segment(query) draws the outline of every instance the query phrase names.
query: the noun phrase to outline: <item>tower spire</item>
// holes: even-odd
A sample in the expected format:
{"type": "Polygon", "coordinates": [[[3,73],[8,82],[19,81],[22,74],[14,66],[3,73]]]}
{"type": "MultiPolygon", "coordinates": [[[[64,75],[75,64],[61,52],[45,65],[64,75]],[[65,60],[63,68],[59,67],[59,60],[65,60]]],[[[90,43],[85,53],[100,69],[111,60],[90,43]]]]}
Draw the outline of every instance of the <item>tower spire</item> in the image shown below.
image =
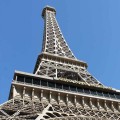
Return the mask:
{"type": "Polygon", "coordinates": [[[56,13],[56,12],[55,8],[48,6],[47,6],[43,9],[42,14],[42,16],[44,20],[44,32],[43,41],[42,52],[46,52],[53,55],[58,56],[59,56],[75,59],[75,57],[67,44],[63,36],[59,26],[55,17],[56,13]]]}
{"type": "Polygon", "coordinates": [[[42,15],[43,19],[45,15],[46,17],[46,12],[49,11],[50,11],[55,14],[56,14],[56,12],[55,8],[52,7],[47,5],[44,9],[43,8],[42,15]]]}

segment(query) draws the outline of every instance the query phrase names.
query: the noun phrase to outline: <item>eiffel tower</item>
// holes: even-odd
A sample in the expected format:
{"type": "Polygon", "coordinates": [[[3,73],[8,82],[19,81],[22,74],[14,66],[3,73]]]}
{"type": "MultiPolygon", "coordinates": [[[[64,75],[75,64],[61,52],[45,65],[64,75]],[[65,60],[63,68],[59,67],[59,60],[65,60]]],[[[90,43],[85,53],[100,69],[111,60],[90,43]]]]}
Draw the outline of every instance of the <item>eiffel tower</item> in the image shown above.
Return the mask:
{"type": "Polygon", "coordinates": [[[79,60],[75,57],[67,44],[63,36],[58,24],[55,15],[56,15],[56,11],[53,7],[47,6],[42,10],[42,16],[44,20],[44,30],[42,50],[41,54],[38,56],[36,64],[34,70],[33,74],[19,71],[15,71],[11,87],[9,96],[9,100],[1,105],[0,106],[0,120],[120,120],[120,91],[113,89],[102,84],[94,77],[87,71],[87,63],[79,60]]]}

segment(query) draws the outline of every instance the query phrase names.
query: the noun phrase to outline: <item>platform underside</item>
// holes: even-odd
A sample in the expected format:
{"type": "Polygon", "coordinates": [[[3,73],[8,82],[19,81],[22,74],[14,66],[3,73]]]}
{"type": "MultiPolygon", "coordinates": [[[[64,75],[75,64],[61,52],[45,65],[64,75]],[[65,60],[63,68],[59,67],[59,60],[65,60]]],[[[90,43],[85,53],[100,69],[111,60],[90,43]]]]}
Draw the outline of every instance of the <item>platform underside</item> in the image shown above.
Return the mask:
{"type": "Polygon", "coordinates": [[[45,119],[52,120],[120,120],[120,112],[102,111],[94,109],[82,108],[84,107],[76,106],[70,106],[59,104],[53,103],[39,102],[28,101],[24,101],[21,99],[12,99],[8,101],[0,106],[0,120],[47,120],[45,119]]]}

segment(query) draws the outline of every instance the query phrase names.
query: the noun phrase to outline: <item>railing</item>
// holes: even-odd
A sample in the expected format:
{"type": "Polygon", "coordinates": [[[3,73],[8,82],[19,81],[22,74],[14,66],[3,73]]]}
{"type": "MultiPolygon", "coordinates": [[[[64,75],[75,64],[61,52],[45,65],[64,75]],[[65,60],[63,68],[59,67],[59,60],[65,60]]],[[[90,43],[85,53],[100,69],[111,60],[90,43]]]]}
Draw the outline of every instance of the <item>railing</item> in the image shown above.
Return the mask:
{"type": "Polygon", "coordinates": [[[50,81],[46,80],[32,79],[31,80],[29,79],[23,78],[25,79],[19,79],[19,76],[16,82],[15,80],[15,82],[31,85],[38,86],[38,87],[40,86],[49,88],[58,90],[62,90],[72,92],[81,93],[83,94],[95,96],[108,98],[113,99],[120,99],[120,94],[118,93],[110,93],[96,90],[92,89],[94,90],[91,89],[78,87],[74,86],[61,83],[56,83],[52,81],[48,80],[50,81]]]}

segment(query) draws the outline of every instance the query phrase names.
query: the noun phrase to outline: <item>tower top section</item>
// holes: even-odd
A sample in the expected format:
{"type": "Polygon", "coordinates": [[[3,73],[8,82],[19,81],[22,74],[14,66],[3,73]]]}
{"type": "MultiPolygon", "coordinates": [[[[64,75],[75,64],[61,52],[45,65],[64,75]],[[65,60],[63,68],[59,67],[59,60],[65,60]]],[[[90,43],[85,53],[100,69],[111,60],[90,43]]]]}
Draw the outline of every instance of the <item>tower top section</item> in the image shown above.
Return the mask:
{"type": "Polygon", "coordinates": [[[52,12],[56,14],[56,12],[55,8],[52,7],[47,5],[44,9],[43,8],[42,15],[43,19],[47,10],[48,11],[52,12]]]}
{"type": "MultiPolygon", "coordinates": [[[[43,19],[44,17],[44,30],[43,37],[42,50],[42,54],[39,55],[35,66],[34,73],[34,74],[39,75],[46,76],[52,78],[57,79],[57,80],[62,78],[63,79],[66,81],[66,79],[80,81],[87,85],[91,84],[94,85],[98,85],[102,86],[102,84],[89,74],[86,69],[87,67],[87,63],[78,60],[74,55],[68,45],[61,31],[56,18],[56,12],[55,8],[48,6],[47,6],[43,9],[42,14],[43,19]]],[[[76,40],[74,44],[78,44],[76,40]]]]}
{"type": "Polygon", "coordinates": [[[64,37],[63,36],[62,32],[61,32],[60,28],[56,19],[56,12],[55,8],[48,6],[47,6],[43,9],[42,14],[43,19],[44,17],[44,30],[43,39],[42,50],[42,54],[43,52],[45,53],[52,54],[54,56],[62,56],[60,57],[75,59],[75,57],[67,44],[64,37]]]}

